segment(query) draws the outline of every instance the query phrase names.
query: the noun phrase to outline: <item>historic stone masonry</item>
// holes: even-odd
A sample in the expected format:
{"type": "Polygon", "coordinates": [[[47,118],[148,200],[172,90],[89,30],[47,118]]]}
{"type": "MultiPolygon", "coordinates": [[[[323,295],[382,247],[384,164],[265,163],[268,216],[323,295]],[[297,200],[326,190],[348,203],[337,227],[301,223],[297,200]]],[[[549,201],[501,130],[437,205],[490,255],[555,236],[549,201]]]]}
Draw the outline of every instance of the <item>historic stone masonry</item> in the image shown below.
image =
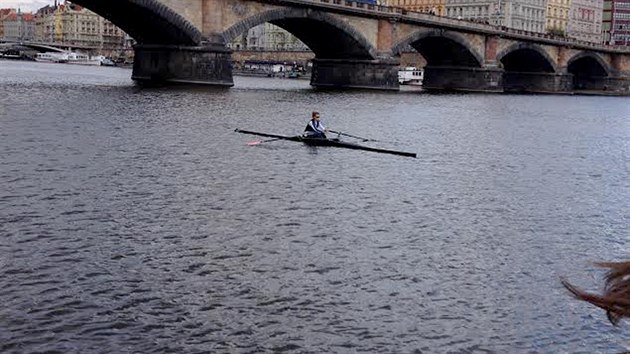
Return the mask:
{"type": "Polygon", "coordinates": [[[119,0],[115,1],[77,0],[75,2],[91,9],[115,23],[138,41],[133,77],[137,81],[150,83],[177,82],[232,86],[231,55],[225,44],[254,26],[268,22],[284,28],[305,43],[315,54],[311,85],[316,87],[361,88],[398,90],[397,74],[401,53],[411,48],[419,52],[427,61],[424,86],[430,90],[458,90],[500,92],[596,93],[603,94],[630,95],[630,52],[627,48],[606,46],[517,30],[501,29],[494,26],[411,12],[399,9],[340,0],[119,0]]]}

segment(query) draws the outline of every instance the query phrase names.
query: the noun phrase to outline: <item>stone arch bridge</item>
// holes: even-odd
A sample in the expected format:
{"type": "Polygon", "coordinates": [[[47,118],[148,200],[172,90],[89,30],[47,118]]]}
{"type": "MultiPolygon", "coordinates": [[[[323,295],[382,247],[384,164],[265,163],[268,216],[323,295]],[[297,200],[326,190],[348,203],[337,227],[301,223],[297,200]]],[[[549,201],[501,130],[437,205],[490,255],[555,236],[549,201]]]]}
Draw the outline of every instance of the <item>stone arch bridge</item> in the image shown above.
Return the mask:
{"type": "Polygon", "coordinates": [[[401,52],[413,47],[426,59],[424,87],[433,90],[463,90],[498,92],[511,91],[565,93],[579,92],[630,95],[630,50],[544,35],[418,13],[407,12],[401,9],[339,0],[73,0],[110,20],[137,40],[133,79],[142,82],[179,82],[229,86],[233,85],[230,59],[231,53],[225,44],[252,27],[269,22],[285,29],[303,41],[315,54],[311,84],[316,87],[398,89],[397,73],[401,52]]]}

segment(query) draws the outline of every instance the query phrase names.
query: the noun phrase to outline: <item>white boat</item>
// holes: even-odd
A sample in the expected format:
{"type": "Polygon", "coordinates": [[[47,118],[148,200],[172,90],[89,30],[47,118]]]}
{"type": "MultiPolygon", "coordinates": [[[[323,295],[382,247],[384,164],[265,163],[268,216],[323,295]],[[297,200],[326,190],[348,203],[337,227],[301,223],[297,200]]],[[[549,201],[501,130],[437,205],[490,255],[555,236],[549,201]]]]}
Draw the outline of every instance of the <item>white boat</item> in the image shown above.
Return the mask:
{"type": "Polygon", "coordinates": [[[38,53],[35,59],[36,61],[43,62],[64,63],[80,65],[105,66],[114,66],[114,63],[110,60],[103,56],[97,56],[91,57],[86,54],[73,52],[47,52],[43,53],[38,53]]]}
{"type": "Polygon", "coordinates": [[[91,58],[88,55],[80,53],[71,52],[69,53],[68,54],[68,61],[66,61],[70,64],[85,65],[92,65],[96,66],[101,64],[100,60],[91,58]]]}
{"type": "Polygon", "coordinates": [[[68,56],[66,53],[58,52],[47,52],[43,53],[38,53],[35,58],[36,61],[41,62],[63,63],[68,62],[68,56]]]}
{"type": "Polygon", "coordinates": [[[399,70],[398,74],[398,78],[399,84],[404,85],[422,85],[424,76],[424,72],[423,69],[414,67],[406,67],[399,70]]]}
{"type": "Polygon", "coordinates": [[[98,62],[98,65],[105,66],[115,66],[115,63],[111,60],[105,57],[106,56],[102,56],[98,55],[100,56],[95,56],[91,58],[93,60],[98,62]]]}

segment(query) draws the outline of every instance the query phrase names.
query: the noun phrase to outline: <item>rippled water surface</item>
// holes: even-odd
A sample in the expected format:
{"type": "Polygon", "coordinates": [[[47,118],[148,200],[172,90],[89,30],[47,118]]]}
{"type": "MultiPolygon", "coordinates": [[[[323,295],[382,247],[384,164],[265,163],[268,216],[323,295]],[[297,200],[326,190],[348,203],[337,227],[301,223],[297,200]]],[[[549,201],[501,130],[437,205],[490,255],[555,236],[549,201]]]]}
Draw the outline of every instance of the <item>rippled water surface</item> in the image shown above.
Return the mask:
{"type": "Polygon", "coordinates": [[[414,92],[316,92],[304,81],[236,77],[234,89],[182,88],[142,89],[134,86],[126,69],[0,61],[0,352],[115,353],[360,353],[615,353],[630,345],[628,325],[613,329],[601,311],[571,299],[558,281],[563,275],[586,289],[599,290],[601,274],[589,261],[627,259],[630,218],[630,99],[605,97],[480,95],[431,95],[414,92]],[[334,148],[314,148],[283,140],[247,146],[255,137],[234,133],[235,128],[290,135],[299,133],[315,108],[330,128],[380,140],[372,146],[418,152],[416,159],[334,148]]]}

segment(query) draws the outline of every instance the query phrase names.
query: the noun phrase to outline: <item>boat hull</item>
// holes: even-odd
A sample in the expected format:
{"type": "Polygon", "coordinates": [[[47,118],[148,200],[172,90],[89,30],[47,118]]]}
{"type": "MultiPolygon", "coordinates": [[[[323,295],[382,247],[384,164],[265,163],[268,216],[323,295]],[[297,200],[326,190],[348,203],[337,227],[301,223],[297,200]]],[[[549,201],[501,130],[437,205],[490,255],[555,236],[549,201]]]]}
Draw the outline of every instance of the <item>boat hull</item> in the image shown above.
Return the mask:
{"type": "Polygon", "coordinates": [[[310,146],[324,146],[344,148],[348,149],[368,151],[416,158],[418,154],[407,152],[375,148],[341,141],[338,139],[312,138],[301,136],[287,136],[257,132],[235,129],[236,132],[246,134],[291,141],[300,142],[310,146]]]}
{"type": "Polygon", "coordinates": [[[70,60],[66,62],[69,64],[75,65],[92,66],[99,66],[102,64],[98,61],[92,60],[70,60]]]}

